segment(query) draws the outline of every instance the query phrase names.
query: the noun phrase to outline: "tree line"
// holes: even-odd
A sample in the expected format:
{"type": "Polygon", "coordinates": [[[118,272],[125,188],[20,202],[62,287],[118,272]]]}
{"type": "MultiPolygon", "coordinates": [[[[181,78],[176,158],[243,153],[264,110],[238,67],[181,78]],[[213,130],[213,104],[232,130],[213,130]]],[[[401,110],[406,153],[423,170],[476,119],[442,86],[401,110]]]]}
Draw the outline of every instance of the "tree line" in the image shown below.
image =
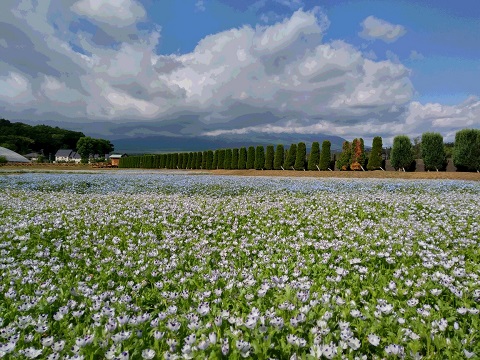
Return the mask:
{"type": "MultiPolygon", "coordinates": [[[[331,152],[331,143],[327,140],[323,141],[321,149],[319,142],[313,142],[309,154],[307,154],[305,142],[293,143],[287,148],[282,145],[254,146],[229,149],[222,149],[192,152],[169,153],[165,154],[130,156],[120,159],[119,168],[202,169],[210,170],[215,169],[295,170],[324,171],[336,169],[346,171],[361,171],[385,169],[385,159],[383,153],[383,143],[381,137],[375,137],[372,143],[371,150],[366,152],[363,138],[356,138],[352,142],[344,141],[342,148],[342,152],[337,156],[331,152]]],[[[459,171],[477,171],[480,167],[480,130],[470,129],[457,131],[452,153],[454,164],[459,171]]],[[[422,135],[420,144],[421,156],[424,162],[426,171],[445,171],[447,164],[448,147],[444,144],[442,134],[427,132],[422,135]]],[[[397,170],[410,171],[415,171],[415,147],[406,135],[395,136],[390,154],[391,165],[397,170]]]]}

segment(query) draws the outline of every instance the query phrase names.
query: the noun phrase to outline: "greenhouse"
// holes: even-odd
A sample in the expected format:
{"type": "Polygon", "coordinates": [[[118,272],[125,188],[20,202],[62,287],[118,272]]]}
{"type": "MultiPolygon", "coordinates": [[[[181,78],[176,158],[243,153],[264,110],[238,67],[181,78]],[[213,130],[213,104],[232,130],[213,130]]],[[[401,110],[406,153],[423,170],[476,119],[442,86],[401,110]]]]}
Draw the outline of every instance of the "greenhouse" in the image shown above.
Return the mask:
{"type": "Polygon", "coordinates": [[[2,147],[0,147],[0,157],[2,157],[2,156],[6,158],[7,162],[24,163],[28,163],[31,161],[29,160],[23,156],[9,149],[2,147]]]}

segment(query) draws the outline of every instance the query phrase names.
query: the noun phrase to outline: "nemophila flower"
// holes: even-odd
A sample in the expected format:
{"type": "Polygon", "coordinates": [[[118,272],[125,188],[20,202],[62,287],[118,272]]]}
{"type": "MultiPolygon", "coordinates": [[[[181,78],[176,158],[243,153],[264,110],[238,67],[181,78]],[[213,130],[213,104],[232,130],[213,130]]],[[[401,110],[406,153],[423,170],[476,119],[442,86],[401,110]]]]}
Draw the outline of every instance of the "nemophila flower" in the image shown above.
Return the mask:
{"type": "Polygon", "coordinates": [[[144,349],[141,355],[143,359],[153,359],[155,356],[155,351],[152,349],[144,349]]]}
{"type": "Polygon", "coordinates": [[[385,351],[387,354],[388,355],[402,357],[404,356],[404,349],[402,346],[395,344],[391,344],[386,347],[385,346],[385,351]]]}
{"type": "Polygon", "coordinates": [[[368,338],[369,343],[374,346],[378,346],[380,343],[380,337],[378,335],[374,334],[369,334],[367,340],[368,338]]]}

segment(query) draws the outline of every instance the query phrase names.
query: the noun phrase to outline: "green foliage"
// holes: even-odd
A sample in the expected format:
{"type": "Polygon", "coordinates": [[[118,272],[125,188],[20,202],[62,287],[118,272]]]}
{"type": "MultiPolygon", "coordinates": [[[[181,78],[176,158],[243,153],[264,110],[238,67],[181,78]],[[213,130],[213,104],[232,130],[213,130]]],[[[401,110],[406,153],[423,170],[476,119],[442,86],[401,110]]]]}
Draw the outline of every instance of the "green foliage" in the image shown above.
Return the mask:
{"type": "Polygon", "coordinates": [[[197,152],[193,152],[192,154],[192,158],[191,167],[193,169],[197,169],[197,152]]]}
{"type": "Polygon", "coordinates": [[[218,161],[219,151],[218,149],[214,151],[214,154],[212,162],[212,169],[218,169],[218,161]]]}
{"type": "Polygon", "coordinates": [[[4,164],[8,162],[5,156],[0,156],[0,164],[4,164]]]}
{"type": "Polygon", "coordinates": [[[458,171],[476,171],[480,169],[480,130],[476,129],[465,129],[457,132],[455,136],[455,143],[453,153],[453,161],[458,171]]]}
{"type": "Polygon", "coordinates": [[[329,169],[330,168],[331,154],[331,142],[325,139],[322,143],[322,148],[320,156],[319,166],[320,170],[325,171],[329,169]]]}
{"type": "Polygon", "coordinates": [[[202,169],[208,169],[207,166],[207,161],[208,151],[203,151],[202,158],[202,163],[201,165],[202,169]]]}
{"type": "Polygon", "coordinates": [[[200,151],[196,153],[196,169],[201,169],[202,165],[202,152],[200,151]]]}
{"type": "Polygon", "coordinates": [[[22,154],[30,152],[42,152],[46,155],[54,155],[60,148],[71,149],[75,149],[77,143],[80,138],[86,136],[81,132],[77,132],[50,126],[42,125],[31,126],[20,122],[11,123],[10,121],[4,119],[0,119],[0,146],[5,147],[22,154]]]}
{"type": "Polygon", "coordinates": [[[210,170],[213,169],[213,164],[214,152],[212,150],[208,150],[207,152],[206,169],[210,170]]]}
{"type": "Polygon", "coordinates": [[[77,142],[76,146],[77,152],[81,156],[82,162],[87,163],[90,156],[97,154],[102,155],[110,153],[114,150],[113,144],[109,140],[101,139],[97,139],[89,137],[81,137],[77,142]]]}
{"type": "Polygon", "coordinates": [[[247,155],[247,151],[246,147],[241,147],[239,151],[238,169],[246,169],[247,155]]]}
{"type": "Polygon", "coordinates": [[[422,134],[421,141],[421,153],[425,166],[425,170],[445,170],[447,163],[445,150],[443,142],[443,137],[440,133],[436,133],[427,132],[422,134]]]}
{"type": "Polygon", "coordinates": [[[369,158],[368,160],[367,169],[371,171],[380,169],[382,166],[382,149],[383,147],[382,138],[379,136],[375,137],[374,138],[372,144],[372,148],[370,152],[369,158]]]}
{"type": "Polygon", "coordinates": [[[256,147],[255,156],[255,169],[257,170],[261,170],[264,168],[265,162],[265,150],[263,146],[260,145],[256,147]]]}
{"type": "Polygon", "coordinates": [[[217,165],[218,169],[224,169],[225,159],[225,149],[220,149],[218,153],[218,161],[217,165]]]}
{"type": "Polygon", "coordinates": [[[275,150],[273,145],[268,145],[266,148],[265,162],[265,166],[264,166],[266,170],[272,170],[274,165],[274,160],[275,150]]]}
{"type": "Polygon", "coordinates": [[[294,166],[295,170],[304,170],[305,168],[306,150],[306,146],[304,142],[300,142],[297,146],[296,156],[294,166]]]}
{"type": "Polygon", "coordinates": [[[393,143],[391,154],[391,164],[396,170],[401,169],[407,170],[411,168],[414,161],[412,144],[409,137],[404,135],[399,135],[394,138],[393,143]]]}
{"type": "Polygon", "coordinates": [[[226,149],[225,152],[224,168],[228,170],[230,170],[232,167],[232,149],[226,149]]]}
{"type": "Polygon", "coordinates": [[[284,158],[285,152],[284,147],[282,144],[278,144],[276,147],[274,158],[274,162],[273,166],[275,170],[279,170],[281,169],[283,165],[285,160],[284,158]]]}
{"type": "Polygon", "coordinates": [[[290,170],[294,166],[296,158],[297,145],[294,143],[295,144],[291,144],[286,155],[284,165],[284,169],[288,169],[290,170]]]}
{"type": "Polygon", "coordinates": [[[231,168],[234,169],[238,169],[239,155],[239,150],[238,148],[234,148],[232,151],[232,161],[231,168]]]}
{"type": "Polygon", "coordinates": [[[255,163],[255,149],[253,146],[249,146],[247,153],[246,168],[247,169],[254,169],[255,163]]]}
{"type": "Polygon", "coordinates": [[[351,144],[350,142],[346,141],[344,141],[342,147],[342,151],[336,163],[337,169],[345,171],[350,169],[351,151],[352,151],[351,144]]]}
{"type": "Polygon", "coordinates": [[[308,159],[308,170],[313,171],[313,170],[317,170],[317,166],[319,165],[320,157],[320,149],[319,142],[314,141],[312,144],[311,150],[308,159]]]}

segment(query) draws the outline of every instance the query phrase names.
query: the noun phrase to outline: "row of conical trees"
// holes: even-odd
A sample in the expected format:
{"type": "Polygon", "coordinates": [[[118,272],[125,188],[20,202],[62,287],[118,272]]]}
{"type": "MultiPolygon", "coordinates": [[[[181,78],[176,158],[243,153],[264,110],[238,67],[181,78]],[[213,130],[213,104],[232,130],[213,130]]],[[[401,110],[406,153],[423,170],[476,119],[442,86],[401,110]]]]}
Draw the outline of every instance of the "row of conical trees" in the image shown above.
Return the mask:
{"type": "Polygon", "coordinates": [[[121,158],[119,168],[155,168],[178,169],[246,169],[269,170],[324,170],[333,169],[334,164],[331,159],[331,141],[324,140],[321,153],[319,142],[313,142],[311,150],[307,157],[305,142],[291,144],[287,150],[280,144],[276,146],[272,145],[264,146],[254,146],[229,149],[221,149],[196,152],[174,153],[151,155],[132,156],[121,158]]]}
{"type": "MultiPolygon", "coordinates": [[[[256,146],[245,147],[230,149],[222,149],[194,152],[170,153],[166,154],[133,156],[122,158],[118,167],[125,168],[208,169],[241,169],[274,170],[331,170],[335,167],[340,170],[376,170],[385,168],[383,151],[382,137],[374,137],[370,152],[366,153],[363,138],[356,138],[352,142],[344,141],[340,155],[332,157],[330,140],[323,141],[321,151],[319,142],[312,142],[311,152],[307,155],[305,142],[291,144],[287,150],[283,145],[256,146]]],[[[453,151],[453,162],[459,171],[478,171],[480,167],[480,130],[474,129],[464,129],[456,133],[453,151]]],[[[421,135],[421,154],[426,170],[440,171],[445,170],[448,162],[442,134],[428,132],[421,135]]],[[[394,138],[390,156],[391,164],[396,170],[413,171],[416,166],[413,146],[410,138],[404,135],[399,135],[394,138]]]]}

